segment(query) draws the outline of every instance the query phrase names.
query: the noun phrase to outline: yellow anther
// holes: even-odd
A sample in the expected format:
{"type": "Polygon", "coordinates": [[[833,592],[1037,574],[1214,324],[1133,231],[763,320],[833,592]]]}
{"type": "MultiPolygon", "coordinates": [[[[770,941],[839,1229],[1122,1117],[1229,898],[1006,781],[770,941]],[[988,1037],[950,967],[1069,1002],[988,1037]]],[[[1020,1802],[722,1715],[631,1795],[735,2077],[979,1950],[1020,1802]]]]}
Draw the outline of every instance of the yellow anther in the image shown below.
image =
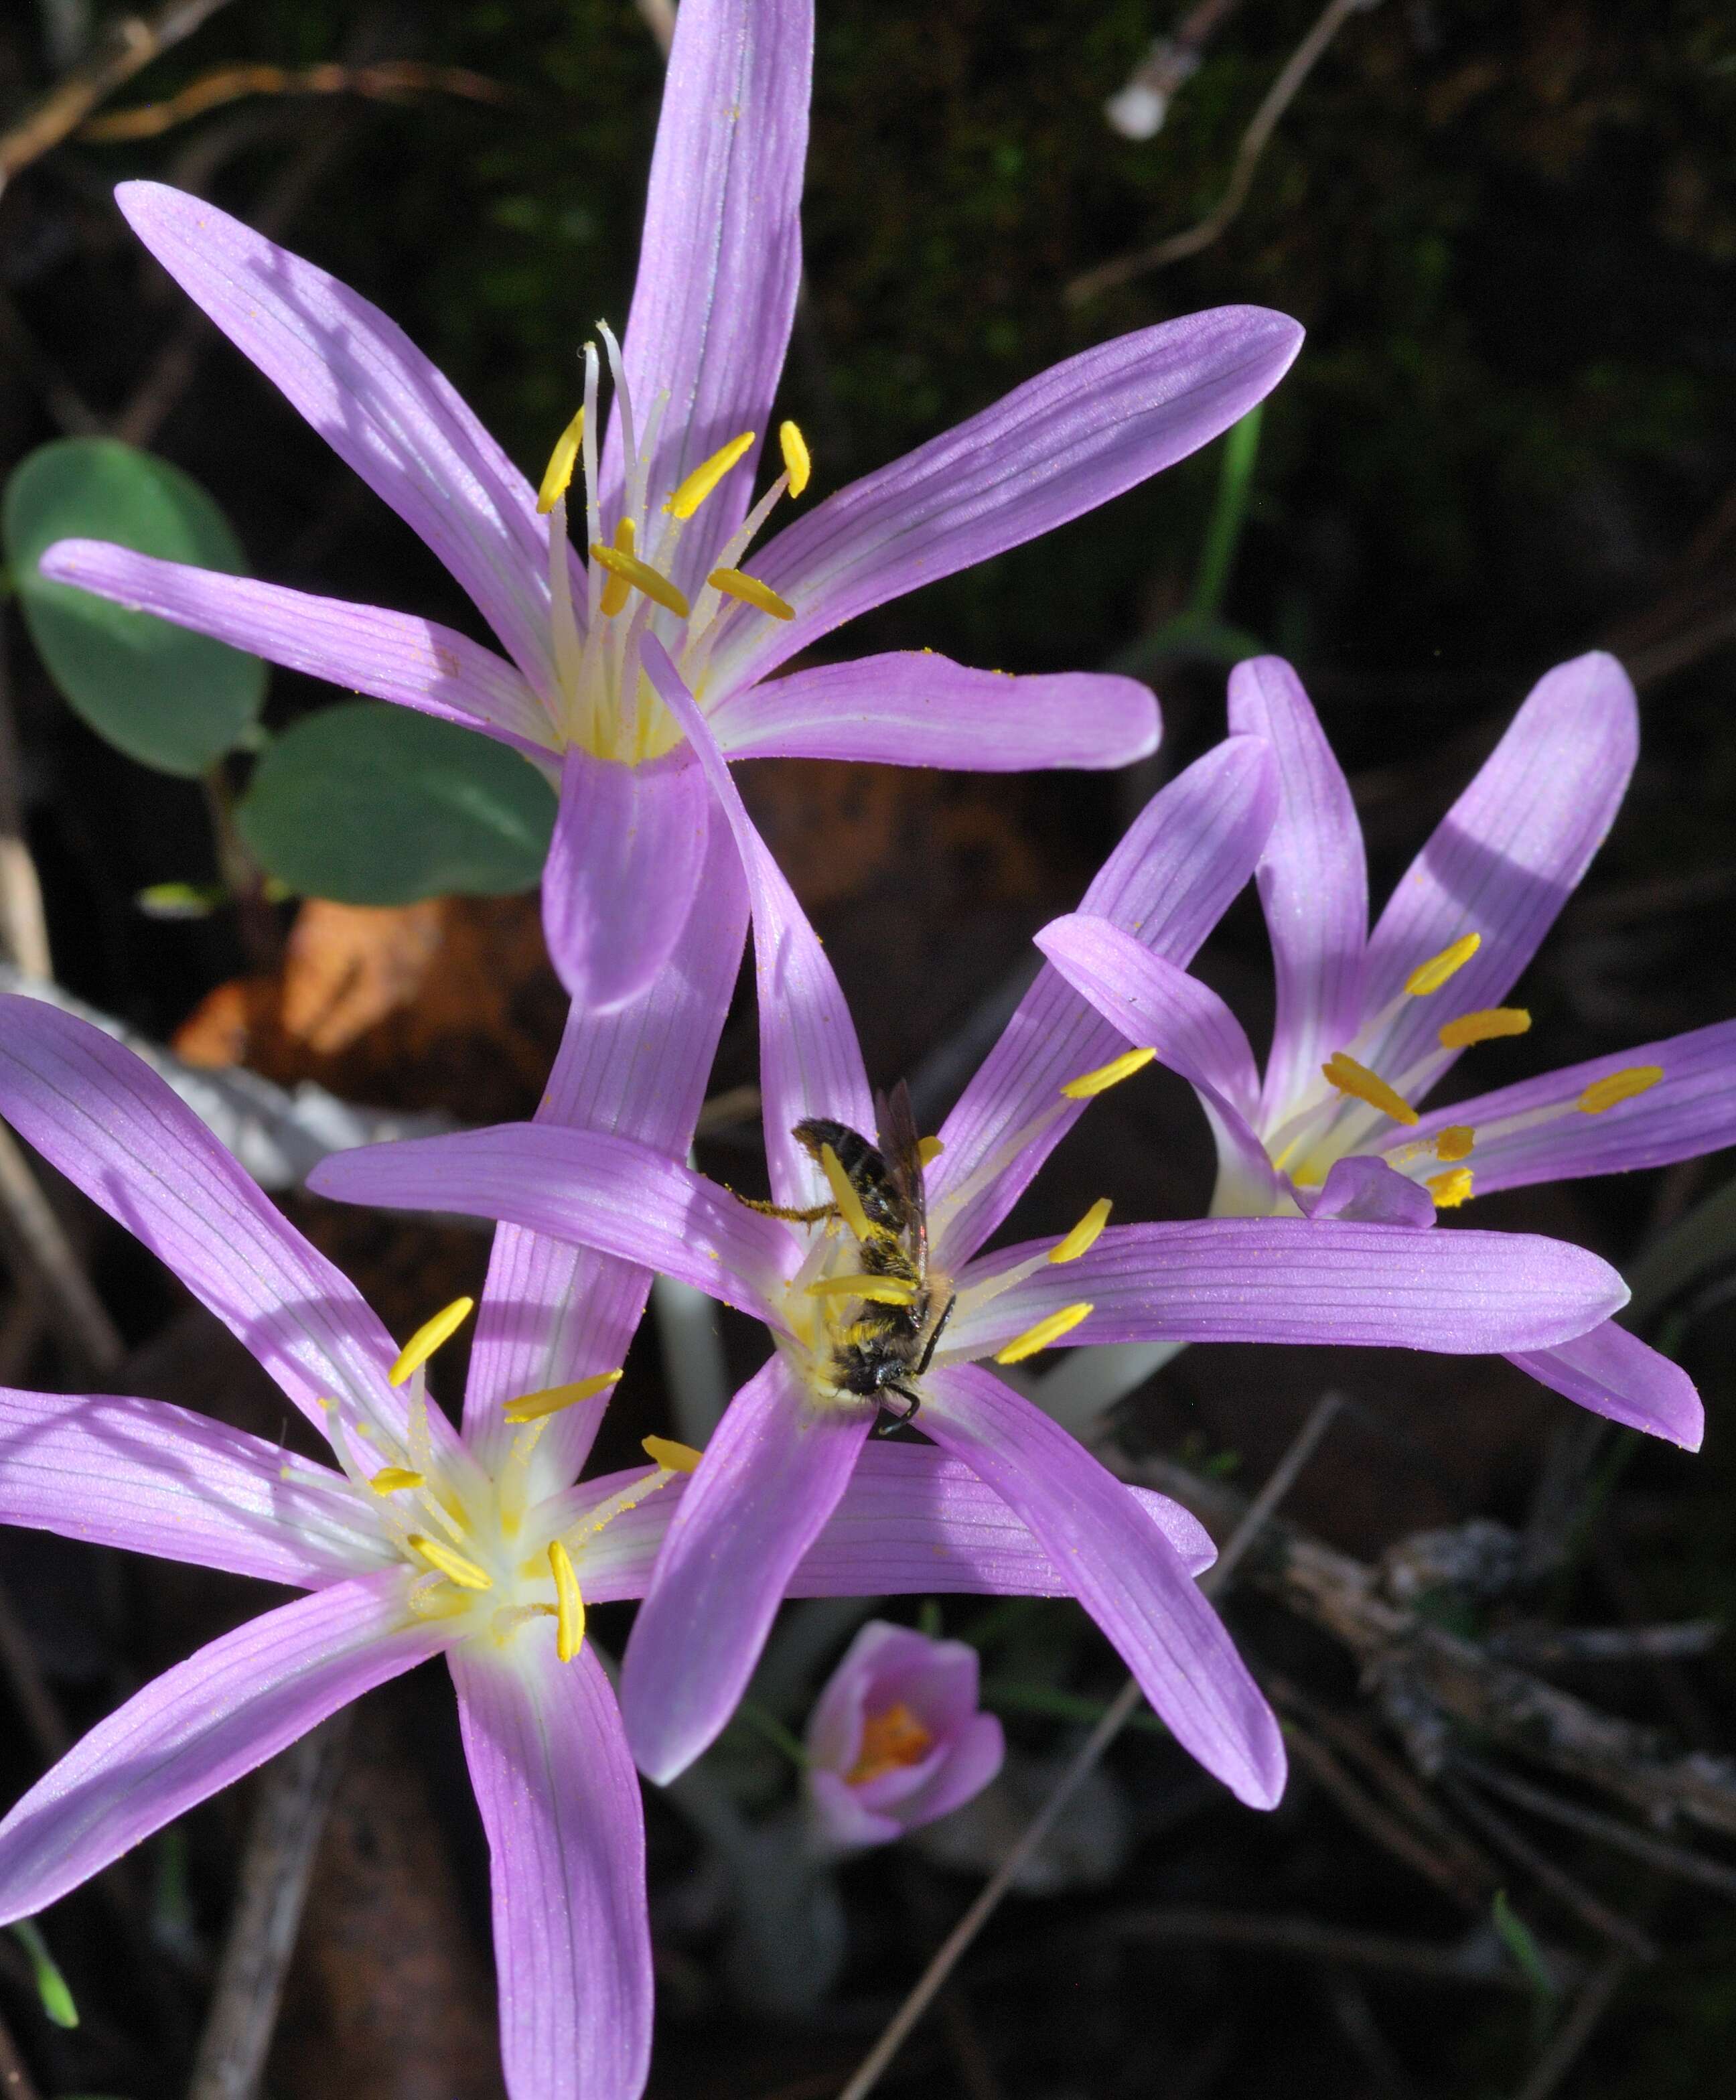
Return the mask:
{"type": "Polygon", "coordinates": [[[1051,1264],[1066,1264],[1080,1258],[1095,1244],[1107,1224],[1112,1207],[1111,1200],[1106,1198],[1095,1202],[1074,1227],[1051,1251],[1047,1259],[1051,1264]]]}
{"type": "Polygon", "coordinates": [[[701,1462],[703,1453],[684,1443],[650,1435],[643,1439],[641,1447],[655,1464],[666,1470],[685,1474],[692,1474],[701,1462]]]}
{"type": "Polygon", "coordinates": [[[1320,1068],[1324,1077],[1338,1090],[1376,1108],[1405,1126],[1415,1125],[1421,1120],[1417,1112],[1390,1086],[1376,1074],[1339,1051],[1320,1068]]]}
{"type": "Polygon", "coordinates": [[[389,1466],[381,1468],[370,1477],[368,1485],[375,1493],[383,1497],[402,1489],[418,1488],[424,1485],[425,1476],[421,1472],[408,1468],[389,1466]]]}
{"type": "Polygon", "coordinates": [[[1479,951],[1482,937],[1475,932],[1465,934],[1436,955],[1417,967],[1405,980],[1405,992],[1414,996],[1427,995],[1439,990],[1479,951]]]}
{"type": "Polygon", "coordinates": [[[557,1650],[558,1659],[565,1664],[575,1659],[583,1646],[585,1623],[585,1608],[580,1588],[570,1555],[562,1542],[557,1538],[548,1546],[548,1559],[557,1594],[557,1650]]]}
{"type": "Polygon", "coordinates": [[[789,492],[794,497],[803,494],[811,478],[812,463],[810,452],[804,435],[793,421],[786,420],[780,425],[778,435],[781,451],[789,479],[789,492]]]}
{"type": "Polygon", "coordinates": [[[619,1381],[623,1373],[619,1367],[575,1383],[540,1390],[518,1397],[508,1403],[503,1410],[504,1418],[509,1424],[519,1425],[547,1418],[578,1403],[593,1399],[619,1381]]]}
{"type": "Polygon", "coordinates": [[[663,505],[666,512],[683,521],[690,518],[724,478],[753,445],[757,434],[749,430],[732,439],[687,475],[663,505]]]}
{"type": "Polygon", "coordinates": [[[1580,1096],[1576,1107],[1588,1115],[1599,1114],[1623,1101],[1646,1093],[1662,1079],[1664,1070],[1657,1065],[1624,1068],[1588,1084],[1580,1096]]]}
{"type": "Polygon", "coordinates": [[[401,1386],[453,1335],[474,1309],[475,1300],[467,1295],[456,1299],[422,1325],[406,1343],[389,1373],[389,1383],[394,1387],[401,1386]]]}
{"type": "Polygon", "coordinates": [[[582,406],[556,441],[540,488],[536,507],[540,514],[548,514],[569,488],[583,439],[585,413],[582,406]]]}
{"type": "Polygon", "coordinates": [[[919,1164],[925,1168],[943,1154],[945,1147],[937,1136],[926,1136],[919,1140],[917,1149],[919,1164]]]}
{"type": "Polygon", "coordinates": [[[1444,1049],[1461,1049],[1489,1040],[1526,1034],[1531,1027],[1531,1015],[1526,1009],[1500,1008],[1472,1012],[1442,1025],[1438,1031],[1439,1040],[1444,1049]]]}
{"type": "Polygon", "coordinates": [[[1084,1073],[1064,1083],[1059,1091],[1068,1099],[1083,1100],[1096,1096],[1137,1073],[1154,1060],[1157,1052],[1152,1047],[1131,1049],[1102,1066],[1084,1073]]]}
{"type": "Polygon", "coordinates": [[[785,599],[759,580],[738,568],[721,567],[711,571],[707,581],[725,595],[747,604],[779,620],[791,621],[795,618],[795,609],[785,599]]]}
{"type": "Polygon", "coordinates": [[[1063,1308],[1033,1325],[998,1352],[994,1361],[1005,1366],[1016,1364],[1054,1344],[1082,1322],[1095,1308],[1091,1303],[1080,1302],[1063,1308]]]}
{"type": "Polygon", "coordinates": [[[848,1296],[875,1303],[906,1306],[914,1301],[918,1287],[915,1283],[901,1278],[861,1273],[853,1273],[821,1277],[806,1286],[807,1295],[817,1296],[848,1296]]]}
{"type": "Polygon", "coordinates": [[[1469,1156],[1474,1148],[1474,1130],[1469,1126],[1449,1126],[1440,1131],[1435,1138],[1436,1154],[1442,1162],[1450,1163],[1463,1160],[1469,1156]]]}
{"type": "Polygon", "coordinates": [[[682,619],[688,618],[690,608],[685,597],[657,570],[632,554],[595,541],[590,547],[591,558],[614,576],[682,619]]]}
{"type": "MultiPolygon", "coordinates": [[[[610,573],[602,586],[599,602],[600,611],[606,616],[612,617],[624,609],[631,593],[631,585],[619,576],[610,573]]],[[[632,518],[624,516],[617,522],[612,543],[618,552],[631,556],[634,554],[636,544],[636,527],[632,518]]]]}
{"type": "Polygon", "coordinates": [[[1459,1167],[1427,1179],[1426,1185],[1438,1209],[1456,1207],[1464,1203],[1473,1193],[1473,1172],[1469,1167],[1459,1167]]]}
{"type": "Polygon", "coordinates": [[[847,1176],[835,1149],[829,1145],[822,1145],[820,1162],[835,1202],[844,1220],[859,1241],[867,1241],[875,1233],[857,1193],[847,1176]]]}
{"type": "Polygon", "coordinates": [[[440,1542],[416,1533],[408,1539],[408,1546],[431,1567],[460,1587],[482,1592],[493,1587],[493,1577],[474,1561],[440,1542]]]}

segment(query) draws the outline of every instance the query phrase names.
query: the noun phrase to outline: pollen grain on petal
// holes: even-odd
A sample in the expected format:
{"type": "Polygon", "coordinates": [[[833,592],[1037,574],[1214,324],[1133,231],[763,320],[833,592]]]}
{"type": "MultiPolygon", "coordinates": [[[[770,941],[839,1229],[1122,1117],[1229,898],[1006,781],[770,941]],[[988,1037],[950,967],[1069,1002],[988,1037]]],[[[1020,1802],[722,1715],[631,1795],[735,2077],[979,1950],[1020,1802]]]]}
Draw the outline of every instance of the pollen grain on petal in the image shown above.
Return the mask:
{"type": "Polygon", "coordinates": [[[418,1488],[424,1485],[425,1477],[421,1472],[406,1467],[387,1466],[381,1468],[369,1478],[368,1485],[376,1494],[383,1497],[403,1489],[418,1488]]]}
{"type": "Polygon", "coordinates": [[[558,438],[553,448],[540,488],[536,507],[540,514],[547,515],[566,493],[570,485],[582,442],[584,426],[584,411],[582,405],[558,438]]]}
{"type": "Polygon", "coordinates": [[[421,1534],[412,1534],[407,1542],[410,1548],[434,1569],[461,1588],[481,1591],[493,1588],[493,1577],[478,1564],[443,1542],[421,1534]]]}
{"type": "Polygon", "coordinates": [[[1428,1178],[1425,1184],[1438,1210],[1456,1207],[1469,1199],[1473,1193],[1474,1174],[1469,1167],[1459,1167],[1428,1178]]]}
{"type": "Polygon", "coordinates": [[[919,1162],[924,1168],[931,1165],[944,1154],[945,1148],[939,1136],[925,1136],[919,1140],[917,1147],[919,1162]]]}
{"type": "Polygon", "coordinates": [[[597,1397],[620,1380],[623,1371],[619,1367],[573,1383],[527,1393],[508,1402],[503,1409],[503,1418],[509,1424],[519,1425],[543,1419],[575,1405],[597,1397]]]}
{"type": "Polygon", "coordinates": [[[1500,1008],[1471,1012],[1441,1025],[1438,1031],[1439,1040],[1444,1049],[1461,1049],[1496,1039],[1520,1035],[1528,1032],[1532,1021],[1528,1010],[1513,1008],[1500,1008]]]}
{"type": "Polygon", "coordinates": [[[1112,1208],[1111,1198],[1098,1198],[1072,1229],[1051,1251],[1047,1258],[1051,1264],[1063,1264],[1079,1259],[1094,1245],[1106,1226],[1112,1208]]]}
{"type": "Polygon", "coordinates": [[[691,518],[725,476],[756,442],[757,432],[749,430],[730,440],[686,476],[665,502],[664,511],[682,522],[691,518]]]}
{"type": "Polygon", "coordinates": [[[1421,1120],[1416,1110],[1381,1077],[1341,1051],[1336,1052],[1321,1068],[1324,1077],[1339,1091],[1380,1110],[1403,1125],[1413,1126],[1421,1120]]]}
{"type": "Polygon", "coordinates": [[[745,603],[779,620],[791,621],[796,617],[794,607],[758,579],[737,568],[720,567],[711,571],[707,580],[723,594],[745,603]]]}
{"type": "Polygon", "coordinates": [[[1444,1163],[1451,1164],[1465,1159],[1469,1156],[1474,1148],[1474,1132],[1471,1126],[1448,1126],[1438,1132],[1434,1143],[1436,1155],[1444,1163]]]}
{"type": "Polygon", "coordinates": [[[1404,991],[1413,996],[1425,996],[1439,990],[1476,954],[1482,945],[1480,933],[1469,933],[1412,970],[1405,981],[1404,991]]]}
{"type": "Polygon", "coordinates": [[[1033,1325],[995,1353],[994,1361],[1003,1365],[1012,1365],[1055,1344],[1082,1322],[1095,1309],[1091,1303],[1081,1301],[1063,1308],[1033,1325]]]}
{"type": "Polygon", "coordinates": [[[468,1295],[456,1299],[424,1323],[406,1343],[388,1374],[390,1383],[395,1387],[403,1385],[415,1371],[425,1365],[438,1348],[453,1335],[474,1309],[475,1300],[468,1295]]]}
{"type": "Polygon", "coordinates": [[[800,497],[804,492],[811,479],[812,465],[811,452],[802,433],[794,421],[786,420],[780,426],[778,433],[780,448],[789,479],[789,492],[794,497],[800,497]]]}
{"type": "Polygon", "coordinates": [[[1064,1083],[1060,1090],[1063,1096],[1072,1100],[1091,1099],[1138,1073],[1154,1060],[1157,1053],[1153,1047],[1132,1048],[1103,1065],[1081,1074],[1064,1083]]]}
{"type": "Polygon", "coordinates": [[[1663,1067],[1654,1065],[1623,1068],[1588,1084],[1580,1096],[1575,1106],[1587,1115],[1599,1115],[1622,1102],[1644,1094],[1660,1082],[1664,1075],[1663,1067]]]}
{"type": "Polygon", "coordinates": [[[562,1664],[576,1659],[583,1645],[585,1626],[585,1608],[580,1588],[568,1551],[559,1539],[549,1542],[548,1557],[557,1596],[557,1654],[562,1664]]]}
{"type": "Polygon", "coordinates": [[[685,1474],[692,1474],[701,1462],[703,1454],[694,1447],[681,1442],[654,1436],[649,1436],[642,1440],[641,1447],[655,1464],[665,1470],[685,1474]]]}
{"type": "Polygon", "coordinates": [[[685,620],[690,615],[689,602],[676,586],[658,570],[632,554],[600,542],[593,542],[590,549],[591,558],[615,576],[685,620]]]}

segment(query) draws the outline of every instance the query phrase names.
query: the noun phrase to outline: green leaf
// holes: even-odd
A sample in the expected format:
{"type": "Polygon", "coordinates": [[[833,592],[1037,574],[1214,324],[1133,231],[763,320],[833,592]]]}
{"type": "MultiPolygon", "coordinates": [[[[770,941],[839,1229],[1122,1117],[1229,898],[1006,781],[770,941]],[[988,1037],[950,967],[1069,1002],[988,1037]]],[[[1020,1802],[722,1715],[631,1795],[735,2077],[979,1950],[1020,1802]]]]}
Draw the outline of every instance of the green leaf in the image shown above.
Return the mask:
{"type": "Polygon", "coordinates": [[[1505,1889],[1496,1890],[1491,1907],[1491,1921],[1505,1948],[1540,2000],[1549,2001],[1557,1997],[1560,1990],[1532,1931],[1511,1906],[1505,1889]]]}
{"type": "Polygon", "coordinates": [[[267,669],[258,657],[39,575],[37,564],[42,552],[60,538],[84,537],[109,540],[139,552],[233,574],[245,573],[245,558],[229,524],[212,498],[181,470],[114,439],[78,436],[48,443],[29,456],[10,479],[0,510],[0,533],[33,640],[64,698],[92,728],[130,757],[167,773],[196,777],[249,736],[263,703],[267,669]]]}
{"type": "Polygon", "coordinates": [[[501,894],[531,888],[539,880],[555,816],[555,794],[542,776],[513,750],[478,734],[389,704],[364,701],[337,704],[300,720],[267,748],[235,814],[242,837],[263,866],[297,892],[355,904],[393,906],[443,893],[501,894]]]}
{"type": "Polygon", "coordinates": [[[79,2016],[72,1994],[40,1931],[33,1920],[27,1918],[15,1922],[10,1928],[28,1954],[42,2006],[49,2020],[64,2029],[78,2027],[79,2016]]]}

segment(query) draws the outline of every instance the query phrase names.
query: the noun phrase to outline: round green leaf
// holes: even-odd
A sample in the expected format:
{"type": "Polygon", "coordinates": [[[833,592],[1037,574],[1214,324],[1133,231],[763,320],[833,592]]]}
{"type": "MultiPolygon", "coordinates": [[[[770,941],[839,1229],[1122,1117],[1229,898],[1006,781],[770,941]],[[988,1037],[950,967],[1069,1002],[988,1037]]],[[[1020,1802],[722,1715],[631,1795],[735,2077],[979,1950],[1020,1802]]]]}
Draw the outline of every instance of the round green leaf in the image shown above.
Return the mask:
{"type": "Polygon", "coordinates": [[[49,443],[29,456],[11,479],[0,514],[6,557],[33,642],[61,692],[90,726],[129,756],[165,772],[196,777],[245,738],[262,706],[267,671],[259,658],[38,574],[37,560],[49,546],[68,536],[106,540],[145,554],[230,573],[245,573],[245,557],[214,500],[181,470],[114,439],[78,436],[49,443]]]}
{"type": "Polygon", "coordinates": [[[363,700],[335,705],[301,719],[266,749],[236,815],[248,846],[270,871],[300,893],[359,905],[400,905],[441,893],[500,894],[531,888],[540,878],[555,817],[555,794],[540,774],[517,752],[478,734],[394,706],[363,700]]]}

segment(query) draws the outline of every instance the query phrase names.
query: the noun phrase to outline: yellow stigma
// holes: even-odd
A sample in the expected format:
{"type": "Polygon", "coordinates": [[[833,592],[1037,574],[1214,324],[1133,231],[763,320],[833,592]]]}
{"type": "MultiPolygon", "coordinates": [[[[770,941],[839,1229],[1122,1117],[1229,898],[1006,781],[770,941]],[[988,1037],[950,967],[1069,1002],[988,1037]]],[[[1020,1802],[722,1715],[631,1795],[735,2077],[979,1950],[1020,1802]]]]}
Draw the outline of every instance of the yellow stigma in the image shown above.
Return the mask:
{"type": "Polygon", "coordinates": [[[583,439],[585,413],[582,405],[556,442],[540,484],[536,506],[539,514],[548,514],[569,488],[583,439]]]}
{"type": "Polygon", "coordinates": [[[996,1353],[994,1361],[1006,1366],[1016,1364],[1054,1344],[1082,1322],[1095,1310],[1092,1303],[1080,1302],[1063,1308],[1028,1328],[996,1353]]]}
{"type": "Polygon", "coordinates": [[[919,1139],[917,1149],[919,1164],[925,1168],[943,1154],[945,1148],[938,1136],[927,1136],[919,1139]]]}
{"type": "Polygon", "coordinates": [[[539,1390],[520,1396],[506,1404],[503,1410],[504,1419],[509,1424],[519,1425],[547,1418],[572,1405],[595,1398],[617,1383],[623,1374],[619,1367],[571,1383],[539,1390]]]}
{"type": "Polygon", "coordinates": [[[712,571],[707,580],[723,594],[747,604],[780,620],[791,621],[795,618],[795,610],[785,599],[758,579],[737,568],[720,567],[712,571]]]}
{"type": "Polygon", "coordinates": [[[727,474],[753,445],[757,434],[749,430],[733,439],[687,475],[664,504],[664,511],[685,522],[692,517],[727,474]]]}
{"type": "Polygon", "coordinates": [[[375,1493],[383,1497],[402,1489],[416,1488],[423,1485],[425,1476],[421,1472],[408,1468],[389,1466],[381,1468],[370,1477],[368,1485],[375,1493]]]}
{"type": "Polygon", "coordinates": [[[1417,967],[1405,980],[1404,991],[1415,997],[1430,995],[1439,990],[1476,954],[1481,946],[1481,935],[1474,932],[1465,935],[1436,955],[1417,967]]]}
{"type": "Polygon", "coordinates": [[[569,1553],[558,1538],[548,1546],[548,1559],[557,1594],[557,1653],[562,1664],[575,1660],[583,1645],[585,1625],[585,1608],[579,1586],[569,1553]]]}
{"type": "MultiPolygon", "coordinates": [[[[599,607],[602,615],[611,617],[619,613],[628,603],[631,593],[631,585],[618,576],[609,574],[600,593],[599,607]]],[[[632,518],[624,516],[617,522],[612,543],[617,551],[629,556],[634,554],[636,544],[636,527],[632,518]]]]}
{"type": "Polygon", "coordinates": [[[858,1241],[866,1242],[875,1233],[857,1193],[843,1168],[835,1150],[829,1145],[822,1145],[820,1164],[838,1209],[858,1241]]]}
{"type": "Polygon", "coordinates": [[[1450,1163],[1461,1161],[1469,1156],[1474,1148],[1474,1130],[1469,1126],[1449,1126],[1440,1131],[1435,1138],[1435,1150],[1441,1162],[1450,1163]]]}
{"type": "Polygon", "coordinates": [[[415,1533],[408,1539],[408,1546],[430,1566],[460,1587],[483,1592],[493,1587],[493,1577],[474,1561],[440,1542],[415,1533]]]}
{"type": "Polygon", "coordinates": [[[1154,1060],[1157,1052],[1152,1048],[1134,1048],[1102,1066],[1086,1072],[1065,1083],[1060,1090],[1063,1096],[1077,1101],[1095,1097],[1137,1073],[1154,1060]]]}
{"type": "Polygon", "coordinates": [[[1069,1233],[1051,1251],[1047,1260],[1053,1264],[1066,1264],[1081,1257],[1094,1245],[1105,1227],[1111,1211],[1111,1200],[1106,1198],[1095,1202],[1069,1233]]]}
{"type": "Polygon", "coordinates": [[[914,1283],[901,1278],[862,1273],[853,1273],[821,1277],[806,1286],[807,1295],[817,1296],[849,1296],[875,1303],[893,1305],[907,1305],[914,1302],[918,1287],[914,1283]]]}
{"type": "Polygon", "coordinates": [[[1437,1033],[1443,1048],[1460,1049],[1496,1039],[1524,1035],[1531,1027],[1531,1016],[1526,1009],[1501,1008],[1472,1012],[1442,1025],[1437,1033]]]}
{"type": "Polygon", "coordinates": [[[643,1439],[641,1447],[655,1464],[665,1470],[690,1475],[694,1471],[701,1462],[703,1453],[685,1443],[650,1435],[643,1439]]]}
{"type": "Polygon", "coordinates": [[[401,1386],[453,1335],[474,1309],[475,1301],[467,1295],[456,1299],[422,1325],[406,1343],[389,1372],[389,1383],[394,1387],[401,1386]]]}
{"type": "Polygon", "coordinates": [[[803,494],[811,478],[812,463],[809,449],[801,431],[793,421],[786,420],[780,425],[778,435],[780,447],[789,481],[789,493],[797,498],[803,494]]]}
{"type": "Polygon", "coordinates": [[[1468,1167],[1459,1167],[1427,1179],[1426,1185],[1438,1209],[1456,1207],[1469,1198],[1473,1193],[1473,1173],[1468,1167]]]}
{"type": "Polygon", "coordinates": [[[1337,1052],[1320,1068],[1324,1077],[1341,1092],[1376,1108],[1403,1125],[1413,1126],[1421,1120],[1417,1112],[1378,1075],[1341,1052],[1337,1052]]]}
{"type": "Polygon", "coordinates": [[[610,574],[684,620],[688,617],[690,610],[687,600],[672,582],[654,568],[622,549],[597,542],[591,545],[590,556],[610,574]]]}
{"type": "Polygon", "coordinates": [[[1588,1084],[1580,1094],[1576,1106],[1587,1115],[1599,1114],[1624,1101],[1642,1095],[1659,1083],[1663,1076],[1663,1068],[1656,1065],[1624,1068],[1588,1084]]]}

